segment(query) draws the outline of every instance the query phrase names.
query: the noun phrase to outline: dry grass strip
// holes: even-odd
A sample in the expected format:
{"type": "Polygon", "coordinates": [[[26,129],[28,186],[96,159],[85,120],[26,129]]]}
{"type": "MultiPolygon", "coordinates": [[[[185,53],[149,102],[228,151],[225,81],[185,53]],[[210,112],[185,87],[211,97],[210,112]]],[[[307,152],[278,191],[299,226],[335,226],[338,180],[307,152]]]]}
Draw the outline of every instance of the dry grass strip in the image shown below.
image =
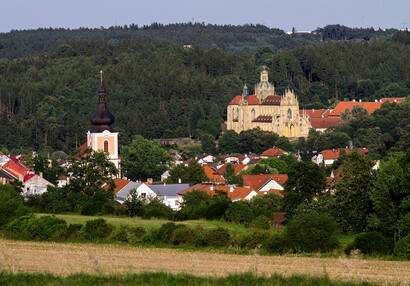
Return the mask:
{"type": "Polygon", "coordinates": [[[292,257],[248,255],[238,255],[158,249],[152,249],[112,245],[72,244],[33,242],[25,242],[0,240],[0,268],[7,271],[48,272],[63,276],[79,272],[105,274],[120,274],[147,271],[153,272],[162,271],[174,273],[183,272],[195,275],[212,275],[223,276],[231,273],[252,272],[256,274],[267,274],[278,273],[283,275],[300,274],[305,274],[313,276],[326,274],[332,279],[348,281],[364,281],[379,282],[384,284],[391,283],[410,284],[410,262],[365,260],[342,258],[326,258],[292,257]]]}

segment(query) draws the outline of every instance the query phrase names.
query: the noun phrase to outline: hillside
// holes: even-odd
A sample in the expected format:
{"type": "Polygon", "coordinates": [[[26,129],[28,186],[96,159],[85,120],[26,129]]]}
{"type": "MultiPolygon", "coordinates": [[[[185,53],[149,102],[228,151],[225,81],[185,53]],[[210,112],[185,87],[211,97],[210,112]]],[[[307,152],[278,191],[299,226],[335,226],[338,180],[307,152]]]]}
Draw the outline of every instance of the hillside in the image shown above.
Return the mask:
{"type": "Polygon", "coordinates": [[[232,51],[238,53],[253,53],[258,49],[264,46],[270,47],[274,50],[292,49],[301,46],[318,43],[322,41],[335,40],[360,40],[367,41],[375,38],[390,39],[396,30],[392,29],[384,31],[371,28],[351,28],[339,25],[330,25],[316,30],[314,34],[293,34],[289,35],[280,29],[270,28],[260,24],[254,25],[250,24],[241,26],[204,24],[198,23],[186,23],[163,25],[156,22],[148,26],[139,26],[134,24],[107,28],[102,27],[98,29],[83,28],[77,29],[63,29],[43,28],[35,30],[12,31],[8,33],[0,33],[0,58],[6,58],[10,59],[28,56],[36,56],[54,52],[58,46],[69,41],[92,41],[96,40],[113,43],[117,43],[126,39],[146,39],[170,41],[174,43],[192,45],[205,49],[216,47],[226,51],[232,51]]]}
{"type": "Polygon", "coordinates": [[[372,100],[383,97],[402,97],[410,94],[410,46],[397,41],[345,42],[331,42],[276,52],[267,47],[259,49],[254,55],[227,52],[214,48],[206,50],[196,47],[189,49],[172,42],[135,39],[129,39],[115,43],[99,41],[74,41],[61,45],[52,53],[42,56],[21,58],[13,60],[0,59],[0,125],[2,129],[0,136],[0,145],[9,148],[27,148],[46,151],[61,150],[69,152],[84,142],[86,131],[90,128],[89,119],[95,110],[97,102],[97,88],[99,84],[99,71],[103,69],[109,110],[117,117],[113,127],[120,132],[122,144],[128,144],[132,135],[140,134],[148,138],[160,138],[167,129],[174,130],[179,129],[184,137],[189,134],[189,118],[198,104],[208,119],[212,114],[226,119],[226,107],[234,95],[241,94],[244,82],[248,84],[252,94],[254,84],[258,83],[261,66],[266,65],[269,72],[269,80],[275,84],[275,89],[280,95],[287,86],[294,89],[302,108],[321,108],[334,104],[335,100],[352,99],[372,100]]]}

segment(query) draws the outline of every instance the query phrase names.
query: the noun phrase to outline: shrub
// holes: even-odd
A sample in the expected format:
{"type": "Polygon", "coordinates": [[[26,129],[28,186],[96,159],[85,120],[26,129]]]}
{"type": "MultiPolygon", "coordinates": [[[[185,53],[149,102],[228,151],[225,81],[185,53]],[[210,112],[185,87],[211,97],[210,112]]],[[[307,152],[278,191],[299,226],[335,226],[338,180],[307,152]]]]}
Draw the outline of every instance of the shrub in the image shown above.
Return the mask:
{"type": "Polygon", "coordinates": [[[407,236],[398,241],[394,248],[394,254],[399,257],[402,258],[409,260],[410,258],[410,235],[407,235],[407,236]]]}
{"type": "Polygon", "coordinates": [[[173,222],[169,222],[162,225],[161,226],[158,230],[157,236],[157,240],[159,240],[167,243],[170,242],[172,236],[174,231],[178,226],[174,223],[173,222]]]}
{"type": "Polygon", "coordinates": [[[281,254],[289,250],[287,246],[284,237],[283,232],[273,232],[264,242],[262,246],[267,252],[281,254]]]}
{"type": "Polygon", "coordinates": [[[23,196],[16,192],[12,186],[6,185],[0,185],[0,228],[1,228],[10,222],[16,219],[29,213],[29,209],[23,205],[24,201],[23,196]]]}
{"type": "Polygon", "coordinates": [[[326,214],[318,214],[313,212],[298,216],[285,227],[284,234],[283,233],[287,248],[294,250],[292,251],[316,252],[320,251],[327,252],[336,248],[340,245],[337,238],[338,226],[332,217],[326,214]]]}
{"type": "Polygon", "coordinates": [[[90,202],[86,202],[83,206],[81,210],[81,215],[84,215],[93,216],[100,212],[102,207],[100,204],[101,203],[90,202]]]}
{"type": "Polygon", "coordinates": [[[206,212],[206,219],[209,220],[219,219],[224,217],[225,213],[229,206],[230,202],[230,200],[221,198],[220,199],[216,199],[212,204],[207,207],[206,212]]]}
{"type": "Polygon", "coordinates": [[[64,234],[64,237],[67,239],[78,239],[82,238],[82,234],[81,231],[83,227],[83,225],[81,224],[70,224],[64,234]]]}
{"type": "Polygon", "coordinates": [[[129,227],[128,230],[128,238],[131,243],[136,243],[140,242],[142,237],[146,234],[146,230],[142,227],[129,227]]]}
{"type": "Polygon", "coordinates": [[[53,237],[56,233],[63,232],[67,230],[67,225],[66,221],[57,218],[53,216],[44,216],[39,218],[35,218],[31,216],[24,216],[17,219],[12,222],[5,228],[6,236],[7,236],[19,239],[24,239],[47,240],[53,237]]]}
{"type": "Polygon", "coordinates": [[[171,238],[170,241],[172,244],[177,245],[185,244],[192,245],[194,241],[194,234],[192,230],[188,227],[183,225],[180,225],[179,227],[174,230],[171,238]]]}
{"type": "Polygon", "coordinates": [[[393,239],[384,237],[381,233],[377,232],[369,232],[363,233],[358,234],[352,243],[345,249],[345,253],[350,254],[351,250],[356,249],[360,250],[364,254],[388,254],[392,252],[393,248],[393,239]]]}
{"type": "Polygon", "coordinates": [[[237,237],[236,242],[237,246],[243,249],[253,249],[258,248],[263,245],[265,245],[266,241],[269,237],[269,233],[265,231],[252,231],[254,232],[247,233],[243,235],[237,237]]]}
{"type": "Polygon", "coordinates": [[[159,205],[148,205],[146,208],[145,214],[143,216],[144,219],[149,219],[152,217],[156,218],[160,218],[169,219],[172,215],[172,209],[162,204],[157,204],[159,205]]]}
{"type": "Polygon", "coordinates": [[[205,238],[204,240],[207,246],[216,247],[225,247],[229,245],[230,243],[231,238],[229,233],[227,229],[220,227],[217,228],[209,230],[205,233],[205,238]]]}
{"type": "Polygon", "coordinates": [[[251,222],[253,218],[253,214],[251,209],[249,206],[249,204],[243,201],[239,201],[237,202],[231,203],[225,214],[227,220],[230,221],[238,223],[251,222]]]}
{"type": "Polygon", "coordinates": [[[264,215],[261,215],[259,216],[253,220],[251,226],[255,228],[263,229],[267,230],[270,229],[270,222],[269,218],[264,215]]]}
{"type": "Polygon", "coordinates": [[[115,206],[111,203],[106,203],[102,206],[101,213],[104,215],[110,215],[114,214],[115,210],[115,206]]]}
{"type": "Polygon", "coordinates": [[[113,226],[107,223],[106,220],[102,219],[94,219],[96,220],[91,220],[87,221],[84,230],[85,234],[85,238],[89,240],[96,240],[105,238],[109,236],[113,230],[113,226]]]}
{"type": "Polygon", "coordinates": [[[127,214],[127,210],[126,206],[122,205],[120,206],[115,206],[114,209],[114,215],[117,216],[125,216],[127,214]]]}
{"type": "Polygon", "coordinates": [[[153,229],[141,237],[141,241],[144,243],[151,244],[153,244],[159,241],[160,241],[159,236],[159,229],[153,229]]]}
{"type": "Polygon", "coordinates": [[[117,227],[116,228],[116,229],[112,237],[111,237],[113,241],[128,242],[128,236],[127,227],[122,225],[117,227]]]}

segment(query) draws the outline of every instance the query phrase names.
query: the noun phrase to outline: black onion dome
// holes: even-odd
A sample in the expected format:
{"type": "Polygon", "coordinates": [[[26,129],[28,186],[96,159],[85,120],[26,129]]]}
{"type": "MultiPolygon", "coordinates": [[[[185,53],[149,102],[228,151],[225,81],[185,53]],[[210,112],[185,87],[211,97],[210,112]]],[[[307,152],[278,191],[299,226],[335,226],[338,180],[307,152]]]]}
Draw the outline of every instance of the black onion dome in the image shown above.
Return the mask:
{"type": "Polygon", "coordinates": [[[106,89],[105,88],[103,84],[101,83],[100,87],[98,89],[99,97],[97,109],[90,119],[90,121],[94,126],[91,131],[91,132],[95,133],[98,132],[102,132],[105,130],[114,131],[111,127],[115,120],[114,116],[110,113],[106,105],[105,96],[106,89]]]}

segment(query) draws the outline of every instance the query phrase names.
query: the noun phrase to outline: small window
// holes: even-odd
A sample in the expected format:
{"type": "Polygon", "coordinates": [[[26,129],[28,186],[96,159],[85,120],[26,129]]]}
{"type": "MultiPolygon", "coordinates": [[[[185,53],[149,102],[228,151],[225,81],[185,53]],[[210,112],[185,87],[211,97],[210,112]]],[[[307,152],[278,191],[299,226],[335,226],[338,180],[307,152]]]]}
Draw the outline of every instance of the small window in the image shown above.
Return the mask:
{"type": "Polygon", "coordinates": [[[256,114],[255,109],[252,109],[251,114],[252,121],[253,120],[255,120],[256,114]]]}
{"type": "Polygon", "coordinates": [[[280,125],[278,123],[277,128],[277,132],[280,132],[280,125]]]}
{"type": "Polygon", "coordinates": [[[144,198],[146,197],[146,193],[141,193],[141,197],[144,198]]]}
{"type": "Polygon", "coordinates": [[[303,129],[302,124],[300,124],[300,131],[304,130],[303,129]]]}
{"type": "Polygon", "coordinates": [[[104,152],[109,152],[109,143],[106,139],[106,141],[104,141],[104,152]]]}

